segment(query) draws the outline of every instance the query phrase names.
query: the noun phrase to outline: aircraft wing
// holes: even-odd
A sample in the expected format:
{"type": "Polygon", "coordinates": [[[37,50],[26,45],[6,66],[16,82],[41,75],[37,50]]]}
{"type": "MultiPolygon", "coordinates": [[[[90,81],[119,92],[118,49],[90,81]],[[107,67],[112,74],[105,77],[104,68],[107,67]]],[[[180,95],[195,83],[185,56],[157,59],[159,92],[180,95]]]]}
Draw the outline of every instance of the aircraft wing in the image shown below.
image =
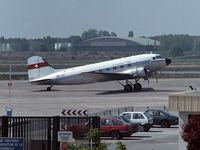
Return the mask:
{"type": "Polygon", "coordinates": [[[98,82],[107,81],[119,80],[132,79],[134,78],[133,75],[121,73],[108,73],[92,72],[84,72],[86,73],[81,73],[80,75],[86,78],[89,78],[98,82]]]}

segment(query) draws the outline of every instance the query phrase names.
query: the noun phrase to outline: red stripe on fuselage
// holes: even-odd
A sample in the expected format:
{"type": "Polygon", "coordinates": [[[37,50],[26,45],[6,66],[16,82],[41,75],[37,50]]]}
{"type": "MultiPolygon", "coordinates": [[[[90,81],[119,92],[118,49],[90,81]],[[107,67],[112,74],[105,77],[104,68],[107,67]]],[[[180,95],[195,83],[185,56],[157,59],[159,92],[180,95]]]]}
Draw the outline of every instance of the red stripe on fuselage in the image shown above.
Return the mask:
{"type": "Polygon", "coordinates": [[[35,69],[37,69],[48,66],[50,65],[46,62],[42,62],[40,63],[28,65],[28,70],[35,69]]]}

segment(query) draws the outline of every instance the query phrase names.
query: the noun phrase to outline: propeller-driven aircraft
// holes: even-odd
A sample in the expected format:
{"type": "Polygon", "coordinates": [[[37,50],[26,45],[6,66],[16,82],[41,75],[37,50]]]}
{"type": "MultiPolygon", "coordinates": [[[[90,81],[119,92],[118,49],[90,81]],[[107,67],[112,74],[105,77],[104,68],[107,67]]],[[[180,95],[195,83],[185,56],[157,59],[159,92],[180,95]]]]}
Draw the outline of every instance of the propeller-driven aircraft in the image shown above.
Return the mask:
{"type": "Polygon", "coordinates": [[[65,85],[86,84],[99,82],[112,81],[117,80],[124,88],[125,92],[130,92],[134,90],[139,92],[142,88],[142,86],[138,81],[143,78],[143,79],[148,81],[151,76],[155,75],[157,80],[157,72],[163,68],[171,63],[171,60],[167,58],[163,58],[158,54],[142,54],[140,55],[136,55],[112,60],[76,67],[64,69],[55,69],[51,67],[45,59],[39,56],[33,56],[27,59],[28,65],[28,74],[29,82],[31,83],[44,85],[48,85],[47,90],[50,91],[53,85],[65,85]],[[125,79],[125,83],[120,82],[125,79]],[[134,83],[130,81],[130,80],[134,80],[134,83]]]}

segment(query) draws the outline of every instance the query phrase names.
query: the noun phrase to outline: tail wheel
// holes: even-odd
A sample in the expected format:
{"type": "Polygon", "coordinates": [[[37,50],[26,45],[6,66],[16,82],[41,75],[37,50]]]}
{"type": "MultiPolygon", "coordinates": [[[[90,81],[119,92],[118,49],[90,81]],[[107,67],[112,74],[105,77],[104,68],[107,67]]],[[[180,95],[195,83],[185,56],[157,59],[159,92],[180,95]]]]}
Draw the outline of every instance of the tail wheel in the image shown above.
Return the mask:
{"type": "Polygon", "coordinates": [[[47,87],[47,91],[51,91],[51,89],[53,86],[54,85],[49,85],[51,86],[47,87]]]}
{"type": "Polygon", "coordinates": [[[114,140],[116,140],[122,138],[120,135],[120,133],[116,131],[112,131],[110,135],[110,137],[114,140]]]}
{"type": "Polygon", "coordinates": [[[47,91],[51,91],[51,87],[47,87],[47,91]]]}
{"type": "Polygon", "coordinates": [[[160,124],[162,128],[169,128],[170,126],[169,122],[165,120],[163,120],[163,122],[162,120],[160,124]]]}

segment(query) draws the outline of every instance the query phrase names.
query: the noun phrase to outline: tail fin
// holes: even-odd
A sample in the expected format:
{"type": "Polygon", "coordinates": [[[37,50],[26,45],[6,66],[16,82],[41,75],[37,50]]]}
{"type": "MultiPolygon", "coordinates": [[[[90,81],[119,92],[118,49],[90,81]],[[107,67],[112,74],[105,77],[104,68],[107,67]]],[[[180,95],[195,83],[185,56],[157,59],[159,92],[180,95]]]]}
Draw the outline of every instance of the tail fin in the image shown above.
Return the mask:
{"type": "Polygon", "coordinates": [[[28,75],[29,81],[31,81],[41,77],[45,77],[43,76],[48,75],[55,72],[55,70],[51,67],[49,65],[42,57],[38,56],[33,56],[27,59],[29,60],[27,60],[28,66],[28,75]]]}

